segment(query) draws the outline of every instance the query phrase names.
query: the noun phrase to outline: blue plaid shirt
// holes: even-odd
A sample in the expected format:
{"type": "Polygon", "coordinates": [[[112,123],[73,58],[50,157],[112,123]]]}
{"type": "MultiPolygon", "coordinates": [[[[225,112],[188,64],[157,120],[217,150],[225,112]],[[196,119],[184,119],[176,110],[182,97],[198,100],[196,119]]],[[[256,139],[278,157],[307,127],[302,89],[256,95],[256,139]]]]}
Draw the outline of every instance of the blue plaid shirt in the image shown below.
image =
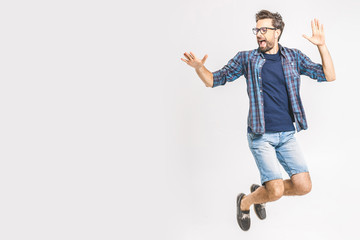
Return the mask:
{"type": "MultiPolygon", "coordinates": [[[[213,88],[233,81],[243,75],[245,76],[247,84],[247,91],[250,101],[248,120],[248,125],[254,134],[261,134],[265,133],[264,104],[261,73],[262,68],[266,60],[263,55],[258,49],[247,51],[239,51],[224,67],[217,71],[213,72],[213,88]]],[[[321,64],[314,63],[304,54],[300,50],[283,47],[279,43],[279,50],[281,54],[282,67],[283,67],[286,85],[294,116],[297,131],[308,129],[306,118],[299,91],[300,89],[300,75],[305,75],[320,82],[327,81],[321,64]]]]}

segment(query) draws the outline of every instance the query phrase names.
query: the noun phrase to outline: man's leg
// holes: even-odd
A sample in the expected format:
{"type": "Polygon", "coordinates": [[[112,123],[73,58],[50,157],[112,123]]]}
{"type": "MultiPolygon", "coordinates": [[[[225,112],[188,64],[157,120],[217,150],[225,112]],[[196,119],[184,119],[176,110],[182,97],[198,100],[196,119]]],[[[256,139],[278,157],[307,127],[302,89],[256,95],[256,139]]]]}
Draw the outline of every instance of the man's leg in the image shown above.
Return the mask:
{"type": "Polygon", "coordinates": [[[283,196],[284,192],[284,181],[281,179],[277,179],[266,182],[265,185],[258,188],[253,192],[248,195],[245,196],[241,202],[240,210],[249,210],[251,205],[253,204],[257,204],[275,201],[279,199],[283,196]]]}
{"type": "Polygon", "coordinates": [[[249,210],[250,206],[255,203],[258,204],[277,200],[283,195],[284,191],[284,184],[282,178],[281,170],[278,161],[275,148],[279,140],[278,133],[266,133],[262,135],[258,134],[248,133],[248,139],[249,147],[253,155],[261,176],[261,182],[264,183],[265,187],[260,187],[250,194],[243,197],[241,202],[240,209],[243,210],[249,210]]]}
{"type": "Polygon", "coordinates": [[[250,194],[245,196],[241,202],[241,207],[240,205],[241,210],[249,210],[252,204],[258,204],[275,201],[279,199],[284,195],[287,196],[304,195],[310,192],[312,187],[311,182],[310,176],[308,172],[305,172],[292,175],[291,179],[286,180],[278,179],[269,181],[264,184],[266,185],[260,187],[250,194]]]}
{"type": "Polygon", "coordinates": [[[276,149],[277,156],[279,161],[285,170],[291,178],[291,179],[284,181],[284,195],[291,196],[308,194],[311,190],[312,185],[305,158],[299,145],[296,140],[294,132],[283,132],[280,136],[282,144],[279,145],[276,149]]]}
{"type": "Polygon", "coordinates": [[[304,195],[310,192],[312,188],[312,185],[310,175],[308,172],[302,172],[304,173],[300,173],[292,175],[290,179],[284,181],[284,195],[288,196],[303,195],[304,195]]]}

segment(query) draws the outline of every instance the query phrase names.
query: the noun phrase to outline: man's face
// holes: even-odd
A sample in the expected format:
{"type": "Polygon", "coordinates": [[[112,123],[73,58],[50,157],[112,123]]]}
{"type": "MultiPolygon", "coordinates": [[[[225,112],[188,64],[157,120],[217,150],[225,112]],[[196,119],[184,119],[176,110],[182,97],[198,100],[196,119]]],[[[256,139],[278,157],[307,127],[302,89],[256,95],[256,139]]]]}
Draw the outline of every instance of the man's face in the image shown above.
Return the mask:
{"type": "MultiPolygon", "coordinates": [[[[267,33],[263,34],[259,31],[256,36],[260,50],[265,53],[269,51],[277,44],[277,40],[276,38],[280,32],[280,30],[279,29],[275,30],[267,29],[267,33]]],[[[263,19],[257,21],[256,28],[266,27],[273,28],[275,27],[272,24],[272,19],[263,19]]]]}

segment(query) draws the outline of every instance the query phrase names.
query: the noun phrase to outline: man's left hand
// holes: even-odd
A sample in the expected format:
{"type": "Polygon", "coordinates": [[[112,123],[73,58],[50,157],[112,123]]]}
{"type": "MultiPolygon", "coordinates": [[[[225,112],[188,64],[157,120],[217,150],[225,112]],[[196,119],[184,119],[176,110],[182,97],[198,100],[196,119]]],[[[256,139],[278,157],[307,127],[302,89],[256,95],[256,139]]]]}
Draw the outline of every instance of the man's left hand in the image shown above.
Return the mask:
{"type": "Polygon", "coordinates": [[[312,36],[311,38],[303,34],[303,37],[307,39],[312,43],[318,46],[322,46],[325,45],[325,37],[323,24],[320,25],[320,23],[318,19],[315,19],[311,21],[312,32],[312,36]]]}

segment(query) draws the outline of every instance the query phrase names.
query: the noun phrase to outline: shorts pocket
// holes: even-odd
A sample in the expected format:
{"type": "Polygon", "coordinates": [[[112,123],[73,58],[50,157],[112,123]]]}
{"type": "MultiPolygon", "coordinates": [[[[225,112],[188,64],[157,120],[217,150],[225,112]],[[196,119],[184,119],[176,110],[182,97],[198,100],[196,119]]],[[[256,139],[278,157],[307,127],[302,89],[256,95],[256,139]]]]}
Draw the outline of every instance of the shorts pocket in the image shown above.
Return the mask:
{"type": "Polygon", "coordinates": [[[248,133],[248,137],[252,140],[255,140],[260,138],[263,137],[263,134],[248,133]]]}

